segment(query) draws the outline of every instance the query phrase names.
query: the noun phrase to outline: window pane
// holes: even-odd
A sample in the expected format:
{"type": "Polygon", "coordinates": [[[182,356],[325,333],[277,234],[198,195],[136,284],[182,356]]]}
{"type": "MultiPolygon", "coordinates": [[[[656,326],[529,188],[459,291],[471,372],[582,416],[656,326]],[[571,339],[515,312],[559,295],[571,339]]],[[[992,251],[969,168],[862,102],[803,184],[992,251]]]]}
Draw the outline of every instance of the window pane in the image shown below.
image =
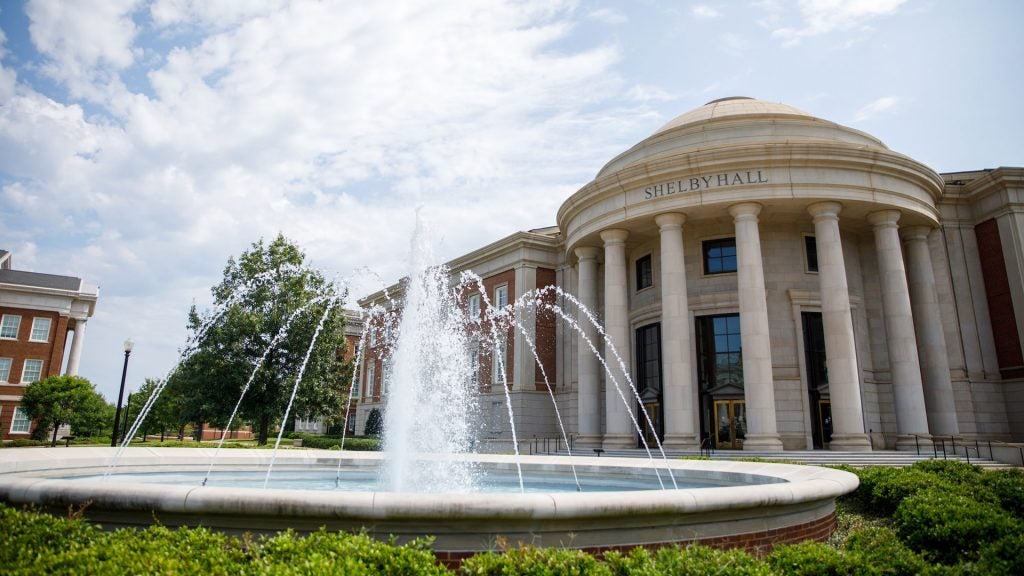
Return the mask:
{"type": "Polygon", "coordinates": [[[39,317],[33,319],[32,329],[30,337],[30,340],[45,342],[49,340],[49,335],[51,323],[51,319],[47,318],[37,318],[39,317]]]}
{"type": "Polygon", "coordinates": [[[703,257],[706,274],[713,274],[731,272],[736,272],[736,250],[734,237],[725,239],[704,241],[702,244],[703,250],[703,257]]]}
{"type": "Polygon", "coordinates": [[[22,374],[21,383],[26,384],[39,380],[42,372],[43,360],[30,360],[25,360],[22,374]]]}
{"type": "Polygon", "coordinates": [[[12,358],[0,358],[0,382],[7,382],[9,378],[9,375],[12,362],[12,358]]]}
{"type": "Polygon", "coordinates": [[[16,339],[18,336],[18,331],[20,324],[21,317],[16,315],[4,315],[0,324],[0,338],[5,338],[16,339]]]}
{"type": "Polygon", "coordinates": [[[816,243],[816,238],[813,236],[805,236],[805,249],[807,264],[807,270],[811,272],[818,272],[818,261],[816,243]]]}
{"type": "Polygon", "coordinates": [[[11,430],[12,433],[28,433],[30,430],[30,421],[26,412],[23,407],[19,406],[15,408],[15,410],[11,430]]]}

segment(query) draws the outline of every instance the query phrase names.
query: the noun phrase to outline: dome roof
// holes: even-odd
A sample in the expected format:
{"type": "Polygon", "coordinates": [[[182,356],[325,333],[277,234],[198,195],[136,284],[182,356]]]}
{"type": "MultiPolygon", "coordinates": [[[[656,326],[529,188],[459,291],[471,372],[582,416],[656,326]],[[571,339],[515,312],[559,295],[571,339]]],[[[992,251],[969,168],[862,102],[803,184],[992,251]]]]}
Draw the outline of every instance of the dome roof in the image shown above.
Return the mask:
{"type": "Polygon", "coordinates": [[[685,113],[672,120],[653,133],[656,135],[683,126],[733,116],[769,115],[787,115],[814,118],[811,114],[793,107],[779,103],[767,102],[744,96],[736,96],[716,99],[698,108],[685,113]]]}
{"type": "Polygon", "coordinates": [[[596,176],[600,178],[635,164],[670,155],[729,146],[760,144],[783,144],[819,142],[840,143],[862,148],[888,149],[881,141],[865,133],[814,116],[792,106],[744,97],[729,97],[715,100],[675,118],[660,128],[647,138],[610,161],[596,176]]]}

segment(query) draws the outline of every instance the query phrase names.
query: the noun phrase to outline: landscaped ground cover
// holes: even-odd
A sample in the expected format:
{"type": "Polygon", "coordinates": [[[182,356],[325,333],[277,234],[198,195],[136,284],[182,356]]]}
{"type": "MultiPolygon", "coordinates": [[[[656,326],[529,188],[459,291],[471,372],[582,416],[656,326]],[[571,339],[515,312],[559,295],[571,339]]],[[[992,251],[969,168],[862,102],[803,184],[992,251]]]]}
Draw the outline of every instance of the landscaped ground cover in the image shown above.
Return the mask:
{"type": "Polygon", "coordinates": [[[839,501],[838,530],[830,542],[780,546],[760,559],[742,551],[721,551],[699,546],[664,548],[653,552],[641,549],[625,554],[610,553],[599,559],[579,551],[522,547],[518,543],[496,542],[496,551],[473,556],[455,571],[438,565],[426,541],[396,547],[359,535],[319,532],[303,537],[290,532],[271,537],[230,537],[203,529],[170,530],[157,526],[140,531],[124,530],[106,532],[79,519],[54,517],[0,505],[0,571],[9,574],[378,574],[553,575],[557,574],[658,575],[666,574],[781,575],[1024,574],[1024,470],[986,472],[966,464],[949,461],[927,461],[908,468],[849,469],[861,478],[860,489],[839,501]]]}

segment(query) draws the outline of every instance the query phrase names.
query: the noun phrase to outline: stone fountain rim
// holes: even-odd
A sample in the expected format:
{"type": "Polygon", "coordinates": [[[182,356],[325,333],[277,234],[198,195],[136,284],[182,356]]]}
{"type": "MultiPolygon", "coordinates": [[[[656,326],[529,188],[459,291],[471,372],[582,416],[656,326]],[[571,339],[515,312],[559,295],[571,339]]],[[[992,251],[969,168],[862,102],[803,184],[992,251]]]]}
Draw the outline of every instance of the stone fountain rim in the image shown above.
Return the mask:
{"type": "MultiPolygon", "coordinates": [[[[675,472],[700,471],[707,473],[762,475],[783,479],[782,483],[741,486],[579,493],[432,493],[344,492],[132,484],[60,479],[46,476],[55,471],[78,473],[106,468],[117,449],[105,447],[75,447],[67,448],[21,448],[0,450],[0,501],[53,507],[84,504],[112,509],[205,515],[247,515],[301,518],[339,518],[369,521],[415,519],[426,521],[486,519],[490,520],[607,518],[640,515],[699,514],[717,511],[792,506],[832,499],[857,489],[857,476],[835,469],[781,463],[692,460],[652,461],[632,458],[565,456],[519,456],[521,464],[541,471],[567,470],[570,462],[581,468],[611,468],[641,471],[671,467],[675,472]]],[[[216,449],[140,447],[125,449],[118,460],[119,466],[168,467],[207,466],[216,449]]],[[[304,449],[278,451],[275,466],[321,466],[339,461],[338,451],[304,449]]],[[[224,449],[217,456],[219,466],[267,466],[273,453],[265,449],[224,449]]],[[[381,453],[344,451],[340,457],[352,465],[376,466],[383,458],[381,453]]],[[[511,455],[476,454],[465,456],[481,463],[509,465],[511,455]]]]}

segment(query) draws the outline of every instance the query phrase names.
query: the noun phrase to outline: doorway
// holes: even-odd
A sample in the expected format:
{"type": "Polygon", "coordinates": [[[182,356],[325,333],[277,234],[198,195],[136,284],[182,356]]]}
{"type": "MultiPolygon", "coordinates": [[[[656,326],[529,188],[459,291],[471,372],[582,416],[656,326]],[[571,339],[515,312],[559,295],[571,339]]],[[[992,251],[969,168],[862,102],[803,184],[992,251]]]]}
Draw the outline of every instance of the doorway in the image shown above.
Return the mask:
{"type": "Polygon", "coordinates": [[[716,400],[714,404],[715,420],[716,424],[715,433],[715,444],[718,449],[742,449],[746,429],[745,400],[716,400]]]}
{"type": "Polygon", "coordinates": [[[811,428],[812,444],[814,449],[828,448],[832,433],[832,421],[826,360],[825,340],[821,313],[813,312],[801,312],[804,340],[805,362],[806,369],[811,428]]]}

